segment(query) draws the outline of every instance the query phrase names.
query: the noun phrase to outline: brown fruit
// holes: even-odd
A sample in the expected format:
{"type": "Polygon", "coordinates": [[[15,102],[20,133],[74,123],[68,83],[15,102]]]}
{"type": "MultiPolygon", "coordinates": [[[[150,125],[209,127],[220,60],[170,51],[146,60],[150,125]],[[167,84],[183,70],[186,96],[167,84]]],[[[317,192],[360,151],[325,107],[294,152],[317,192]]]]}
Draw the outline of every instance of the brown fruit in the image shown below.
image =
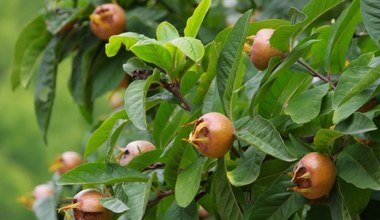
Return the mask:
{"type": "Polygon", "coordinates": [[[82,163],[82,157],[76,152],[72,151],[68,151],[63,153],[62,153],[60,157],[54,161],[52,163],[50,166],[50,170],[52,171],[56,171],[61,175],[77,166],[82,163]]]}
{"type": "Polygon", "coordinates": [[[275,30],[273,29],[261,29],[255,34],[257,35],[252,38],[254,38],[253,43],[251,47],[250,54],[250,58],[253,63],[257,69],[262,70],[266,69],[268,66],[269,62],[271,58],[276,56],[283,57],[285,56],[285,54],[276,48],[272,47],[270,44],[270,39],[272,35],[275,30]]]}
{"type": "Polygon", "coordinates": [[[33,193],[35,199],[38,200],[51,196],[54,194],[54,190],[52,186],[48,184],[41,184],[39,185],[38,185],[34,188],[33,193]]]}
{"type": "Polygon", "coordinates": [[[127,165],[131,160],[140,154],[144,153],[145,152],[155,150],[156,148],[151,142],[143,140],[139,140],[131,142],[124,148],[120,148],[118,149],[122,152],[117,156],[118,163],[123,166],[127,165]]]}
{"type": "Polygon", "coordinates": [[[216,112],[212,112],[205,114],[195,121],[191,123],[195,125],[193,130],[190,134],[188,139],[185,139],[191,144],[201,153],[207,157],[214,158],[220,157],[225,155],[231,147],[234,139],[234,130],[232,122],[224,115],[220,113],[216,112]]]}
{"type": "Polygon", "coordinates": [[[124,100],[123,96],[122,91],[116,90],[111,92],[108,98],[108,103],[112,109],[116,109],[122,106],[124,101],[124,100]]]}
{"type": "Polygon", "coordinates": [[[100,39],[104,40],[108,40],[110,36],[119,34],[125,31],[126,24],[127,20],[124,10],[119,5],[110,3],[108,4],[104,4],[97,7],[90,16],[90,27],[93,33],[100,39]]]}
{"type": "Polygon", "coordinates": [[[292,181],[296,186],[291,188],[291,190],[302,193],[306,198],[311,199],[315,199],[319,198],[328,194],[334,185],[336,176],[336,170],[332,160],[328,157],[320,153],[316,152],[312,152],[305,155],[295,166],[293,170],[292,177],[293,175],[292,181]]]}
{"type": "Polygon", "coordinates": [[[85,189],[76,194],[73,199],[72,204],[66,206],[59,209],[59,211],[63,210],[65,213],[69,209],[73,210],[75,220],[111,220],[113,213],[102,205],[99,198],[106,198],[107,196],[101,192],[94,189],[85,189]]]}

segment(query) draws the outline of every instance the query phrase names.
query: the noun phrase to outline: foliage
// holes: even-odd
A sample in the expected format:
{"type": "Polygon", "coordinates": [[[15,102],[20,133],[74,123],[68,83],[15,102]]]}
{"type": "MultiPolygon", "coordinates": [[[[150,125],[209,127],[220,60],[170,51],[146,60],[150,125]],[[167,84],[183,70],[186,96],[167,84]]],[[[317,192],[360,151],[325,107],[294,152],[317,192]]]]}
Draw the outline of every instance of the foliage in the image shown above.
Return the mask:
{"type": "MultiPolygon", "coordinates": [[[[232,26],[226,27],[226,21],[220,18],[229,13],[219,1],[204,0],[199,2],[186,1],[119,1],[120,5],[124,7],[129,21],[125,33],[111,36],[107,43],[96,39],[88,30],[88,15],[95,6],[103,1],[59,1],[59,5],[48,5],[47,10],[24,29],[17,43],[13,68],[13,86],[27,86],[34,77],[36,82],[35,103],[38,121],[45,141],[55,96],[56,68],[63,58],[72,56],[73,64],[69,88],[84,117],[91,121],[94,101],[102,94],[117,88],[125,73],[131,78],[124,94],[124,104],[93,131],[86,144],[85,156],[88,161],[56,179],[57,187],[83,186],[104,189],[111,198],[101,202],[116,214],[114,219],[197,219],[199,206],[204,207],[216,219],[308,219],[315,218],[338,219],[379,218],[374,204],[379,202],[380,175],[378,130],[379,118],[380,69],[378,56],[379,32],[376,26],[379,22],[380,5],[375,0],[311,0],[300,8],[290,7],[288,16],[254,21],[254,13],[261,10],[260,4],[248,4],[239,16],[232,26]],[[323,152],[333,160],[337,170],[337,182],[329,194],[314,201],[307,200],[300,193],[289,190],[293,185],[289,175],[295,162],[311,151],[323,152]],[[213,111],[222,112],[234,122],[235,140],[231,150],[221,159],[204,158],[185,140],[191,131],[189,124],[201,115],[213,111]],[[277,29],[270,40],[271,45],[287,53],[286,58],[272,58],[266,71],[259,71],[253,66],[245,49],[248,37],[263,28],[277,29]],[[137,139],[151,140],[158,150],[136,156],[126,167],[118,166],[115,147],[137,139]],[[63,27],[72,22],[74,26],[65,33],[63,27]],[[29,71],[39,64],[36,75],[29,71]]],[[[48,204],[39,206],[37,213],[50,213],[46,209],[62,205],[59,201],[52,201],[48,204]]],[[[250,1],[239,1],[239,6],[250,1]]]]}

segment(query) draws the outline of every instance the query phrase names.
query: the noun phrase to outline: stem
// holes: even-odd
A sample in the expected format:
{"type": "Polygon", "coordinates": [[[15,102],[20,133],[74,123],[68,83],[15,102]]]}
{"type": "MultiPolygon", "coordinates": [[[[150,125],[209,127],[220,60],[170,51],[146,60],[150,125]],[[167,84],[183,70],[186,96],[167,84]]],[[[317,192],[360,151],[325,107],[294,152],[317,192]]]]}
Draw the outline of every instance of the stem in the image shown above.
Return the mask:
{"type": "Polygon", "coordinates": [[[161,192],[160,195],[159,193],[157,197],[153,199],[148,201],[148,205],[152,205],[157,203],[162,199],[169,196],[174,194],[174,191],[172,190],[168,190],[170,191],[161,192]]]}
{"type": "Polygon", "coordinates": [[[238,151],[232,146],[231,148],[231,152],[238,158],[240,158],[240,155],[238,151]]]}
{"type": "Polygon", "coordinates": [[[342,152],[348,141],[348,137],[350,136],[346,135],[342,137],[342,141],[338,149],[337,150],[337,151],[333,157],[332,158],[334,162],[338,156],[340,152],[342,152]]]}
{"type": "Polygon", "coordinates": [[[315,70],[309,65],[305,62],[299,59],[298,61],[297,59],[297,62],[306,68],[310,72],[312,76],[320,78],[322,80],[327,83],[330,83],[332,87],[335,91],[336,88],[335,85],[331,83],[330,79],[329,79],[325,77],[321,74],[315,70]]]}
{"type": "Polygon", "coordinates": [[[179,82],[176,80],[173,81],[173,83],[168,83],[167,81],[163,80],[161,80],[161,84],[162,83],[164,88],[170,92],[175,96],[181,101],[181,105],[180,105],[184,110],[189,111],[191,110],[191,106],[190,104],[184,97],[180,92],[179,86],[179,82]]]}

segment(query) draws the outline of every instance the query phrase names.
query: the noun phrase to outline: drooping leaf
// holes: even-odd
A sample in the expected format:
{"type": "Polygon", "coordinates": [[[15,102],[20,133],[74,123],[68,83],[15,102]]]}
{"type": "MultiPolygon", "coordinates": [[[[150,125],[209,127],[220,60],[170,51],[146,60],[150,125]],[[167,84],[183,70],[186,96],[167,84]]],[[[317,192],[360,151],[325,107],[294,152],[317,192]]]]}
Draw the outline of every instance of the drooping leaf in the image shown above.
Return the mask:
{"type": "Polygon", "coordinates": [[[220,219],[225,220],[232,219],[239,220],[243,220],[243,213],[238,203],[236,196],[233,191],[232,186],[229,182],[226,173],[225,160],[222,158],[218,160],[218,164],[212,184],[211,189],[214,196],[213,201],[214,199],[214,203],[215,211],[219,214],[220,219]]]}
{"type": "Polygon", "coordinates": [[[237,131],[236,134],[238,138],[249,143],[250,144],[263,152],[285,161],[290,161],[295,160],[294,156],[293,156],[286,150],[286,146],[279,133],[269,121],[265,119],[258,115],[256,115],[249,123],[242,128],[237,131]]]}
{"type": "Polygon", "coordinates": [[[123,202],[117,198],[113,197],[107,197],[105,198],[100,198],[100,201],[103,206],[109,210],[115,213],[121,213],[126,211],[129,210],[129,207],[123,202]]]}
{"type": "Polygon", "coordinates": [[[337,175],[345,181],[354,185],[359,188],[365,189],[369,189],[380,190],[380,164],[371,148],[367,147],[367,146],[356,144],[346,146],[342,152],[338,156],[336,163],[337,171],[337,175]]]}
{"type": "Polygon", "coordinates": [[[11,70],[12,88],[15,88],[21,83],[24,87],[28,85],[32,75],[33,70],[36,66],[38,64],[37,60],[40,54],[41,54],[51,38],[51,35],[47,32],[46,27],[43,16],[39,16],[34,18],[30,23],[26,25],[20,34],[15,44],[15,46],[11,70]]]}
{"type": "Polygon", "coordinates": [[[290,177],[284,174],[280,175],[268,189],[257,198],[252,208],[251,213],[249,219],[265,220],[269,219],[273,220],[278,219],[287,219],[293,214],[301,208],[307,201],[300,193],[294,192],[287,189],[294,186],[292,182],[290,181],[290,177]]]}
{"type": "Polygon", "coordinates": [[[232,170],[227,172],[227,177],[231,184],[235,186],[242,186],[247,185],[255,181],[259,174],[261,166],[261,164],[265,157],[265,155],[263,152],[255,150],[254,148],[250,148],[244,153],[244,157],[239,160],[237,165],[235,169],[232,170]]]}
{"type": "Polygon", "coordinates": [[[201,176],[206,159],[205,157],[198,157],[198,159],[196,160],[182,171],[178,176],[177,181],[175,187],[175,197],[176,201],[179,206],[184,208],[186,207],[192,202],[198,191],[201,180],[201,176]]]}
{"type": "Polygon", "coordinates": [[[179,37],[179,34],[177,30],[173,25],[166,21],[164,21],[158,25],[156,32],[157,40],[161,42],[165,43],[169,41],[173,40],[179,37]]]}
{"type": "Polygon", "coordinates": [[[378,15],[380,12],[380,2],[372,0],[361,0],[360,3],[360,7],[363,18],[363,22],[369,34],[378,47],[380,47],[380,32],[378,28],[377,29],[379,21],[380,23],[380,17],[379,19],[378,15]]]}
{"type": "Polygon", "coordinates": [[[342,195],[344,204],[347,209],[350,213],[358,214],[362,212],[367,205],[371,197],[371,190],[367,189],[362,189],[358,188],[353,185],[346,182],[340,179],[338,179],[338,183],[339,189],[342,195]]]}
{"type": "Polygon", "coordinates": [[[85,159],[86,158],[104,143],[106,142],[109,137],[109,135],[116,122],[120,120],[127,120],[128,118],[125,111],[123,110],[119,110],[121,111],[116,112],[100,125],[92,134],[87,142],[86,147],[84,154],[85,159]]]}
{"type": "Polygon", "coordinates": [[[321,108],[323,98],[327,93],[329,89],[329,84],[323,84],[323,85],[316,87],[306,91],[300,95],[293,98],[289,101],[288,105],[285,109],[285,113],[289,115],[293,121],[300,124],[309,122],[319,115],[321,108]]]}
{"type": "Polygon", "coordinates": [[[200,2],[200,3],[194,11],[192,16],[187,20],[185,30],[184,28],[184,33],[185,37],[196,37],[203,21],[211,5],[212,0],[204,0],[200,2]]]}
{"type": "Polygon", "coordinates": [[[183,53],[188,57],[195,62],[199,62],[203,58],[205,50],[203,45],[201,41],[197,39],[189,37],[179,37],[181,38],[176,38],[170,41],[170,44],[174,45],[176,47],[183,53]]]}
{"type": "MultiPolygon", "coordinates": [[[[352,219],[350,214],[345,205],[343,199],[342,194],[339,188],[336,188],[338,189],[331,191],[329,197],[331,198],[330,200],[330,204],[331,218],[335,220],[350,220],[352,219]]],[[[321,216],[316,213],[319,219],[321,216]]]]}
{"type": "Polygon", "coordinates": [[[125,192],[128,197],[127,206],[130,208],[128,213],[131,219],[135,219],[138,220],[143,219],[149,198],[149,194],[151,190],[152,183],[155,176],[156,175],[151,175],[151,176],[148,182],[137,182],[127,183],[123,184],[123,188],[125,192]]]}
{"type": "Polygon", "coordinates": [[[374,130],[378,129],[377,128],[377,127],[372,120],[362,113],[356,112],[349,118],[343,121],[338,124],[337,125],[335,129],[346,134],[358,134],[374,130]]]}
{"type": "Polygon", "coordinates": [[[52,38],[45,49],[39,69],[36,81],[35,95],[34,100],[35,110],[39,127],[41,132],[43,136],[44,142],[47,143],[47,135],[48,129],[53,107],[55,96],[56,79],[57,75],[58,60],[57,53],[59,42],[59,38],[52,38]]]}
{"type": "Polygon", "coordinates": [[[195,202],[190,203],[190,205],[186,207],[180,207],[174,200],[171,205],[167,210],[165,214],[162,218],[164,220],[170,220],[174,219],[179,220],[196,220],[198,219],[197,212],[197,207],[195,203],[195,202]]]}
{"type": "Polygon", "coordinates": [[[125,45],[126,49],[130,51],[131,47],[141,40],[146,40],[151,39],[143,35],[136,33],[131,32],[127,32],[118,35],[114,35],[109,38],[109,41],[105,46],[107,56],[110,57],[115,56],[118,52],[122,45],[125,45]]]}
{"type": "Polygon", "coordinates": [[[146,114],[146,97],[149,89],[152,83],[159,81],[159,71],[154,71],[153,75],[149,76],[146,80],[136,80],[131,83],[127,88],[125,92],[125,109],[127,114],[131,121],[138,129],[145,130],[147,129],[146,114]]]}
{"type": "Polygon", "coordinates": [[[322,152],[328,152],[333,144],[335,140],[345,135],[344,134],[344,133],[339,131],[328,129],[321,129],[316,132],[314,139],[314,144],[316,148],[317,151],[322,152]]]}
{"type": "Polygon", "coordinates": [[[124,167],[117,164],[111,163],[104,163],[97,162],[93,163],[87,163],[80,165],[73,169],[65,173],[57,180],[57,184],[60,185],[86,184],[108,184],[124,182],[146,182],[149,178],[145,175],[135,170],[128,169],[124,167]]]}
{"type": "Polygon", "coordinates": [[[236,75],[242,55],[243,48],[247,34],[249,21],[252,12],[253,11],[249,10],[237,21],[228,37],[226,42],[224,46],[218,59],[217,72],[216,76],[217,82],[218,91],[223,103],[223,106],[227,116],[231,118],[232,114],[231,109],[231,100],[236,84],[235,86],[236,75]]]}

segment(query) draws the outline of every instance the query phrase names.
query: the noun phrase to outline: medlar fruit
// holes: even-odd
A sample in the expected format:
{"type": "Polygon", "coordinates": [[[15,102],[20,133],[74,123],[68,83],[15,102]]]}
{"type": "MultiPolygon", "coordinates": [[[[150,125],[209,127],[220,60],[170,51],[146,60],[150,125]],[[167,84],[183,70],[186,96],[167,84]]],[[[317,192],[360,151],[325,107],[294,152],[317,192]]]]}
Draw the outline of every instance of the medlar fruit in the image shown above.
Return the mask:
{"type": "Polygon", "coordinates": [[[68,151],[63,153],[62,153],[60,157],[58,159],[54,160],[50,166],[50,170],[52,171],[56,171],[61,175],[77,166],[82,163],[82,157],[76,152],[72,151],[68,151]]]}
{"type": "Polygon", "coordinates": [[[266,69],[268,66],[269,62],[271,58],[276,56],[283,57],[285,56],[285,54],[276,48],[272,47],[270,44],[270,39],[272,35],[275,30],[273,29],[262,29],[257,32],[255,36],[251,37],[253,38],[253,43],[251,47],[250,54],[250,58],[253,63],[257,69],[262,70],[266,69]]]}
{"type": "Polygon", "coordinates": [[[334,185],[336,176],[336,170],[335,166],[330,158],[320,153],[316,152],[312,152],[305,155],[295,166],[293,170],[292,177],[293,175],[292,181],[296,186],[291,188],[293,191],[302,193],[306,198],[311,199],[316,199],[321,197],[327,195],[334,185]]]}
{"type": "Polygon", "coordinates": [[[143,140],[139,140],[131,142],[124,148],[120,148],[118,149],[122,152],[117,156],[118,163],[123,166],[127,165],[131,160],[140,154],[144,153],[145,152],[155,150],[156,148],[151,142],[143,140]]]}
{"type": "Polygon", "coordinates": [[[90,27],[93,33],[100,39],[104,40],[108,40],[110,36],[115,35],[122,33],[125,29],[127,20],[124,10],[120,6],[116,4],[108,3],[109,4],[104,4],[97,7],[90,16],[90,27]]]}
{"type": "Polygon", "coordinates": [[[215,158],[223,156],[228,152],[232,145],[234,138],[234,128],[232,122],[224,115],[220,113],[216,112],[211,112],[206,114],[205,114],[198,119],[190,123],[195,125],[193,130],[186,141],[190,143],[202,154],[207,157],[211,158],[215,158]]]}

